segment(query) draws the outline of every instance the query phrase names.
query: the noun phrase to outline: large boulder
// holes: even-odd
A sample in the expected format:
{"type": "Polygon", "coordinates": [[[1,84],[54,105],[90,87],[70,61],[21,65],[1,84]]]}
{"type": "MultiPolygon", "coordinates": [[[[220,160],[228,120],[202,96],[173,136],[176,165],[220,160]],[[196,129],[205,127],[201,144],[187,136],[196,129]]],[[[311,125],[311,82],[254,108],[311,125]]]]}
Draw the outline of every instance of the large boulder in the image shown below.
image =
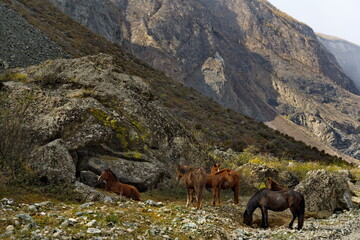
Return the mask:
{"type": "Polygon", "coordinates": [[[288,171],[283,171],[281,172],[280,172],[278,180],[280,184],[287,188],[292,189],[297,185],[300,183],[300,179],[295,173],[288,171]]]}
{"type": "Polygon", "coordinates": [[[315,170],[307,173],[305,179],[296,186],[295,190],[302,193],[304,195],[306,204],[306,211],[317,212],[323,211],[328,212],[333,212],[337,210],[342,210],[352,208],[353,204],[351,200],[351,195],[350,191],[349,186],[345,177],[339,174],[333,173],[328,172],[324,170],[315,170]]]}
{"type": "Polygon", "coordinates": [[[26,93],[30,96],[27,103],[30,110],[25,112],[21,120],[24,124],[23,129],[24,136],[22,140],[26,146],[21,154],[41,179],[47,182],[74,182],[76,175],[81,181],[94,186],[94,174],[99,175],[105,167],[110,167],[118,176],[120,181],[134,185],[143,191],[154,187],[161,182],[165,183],[174,166],[181,161],[187,160],[201,162],[205,155],[199,148],[200,146],[185,127],[174,116],[155,95],[148,82],[137,76],[133,76],[123,73],[123,66],[112,56],[100,54],[99,55],[67,60],[63,59],[48,61],[40,65],[18,70],[23,76],[23,81],[14,81],[10,78],[2,83],[2,87],[9,95],[9,99],[16,99],[9,103],[16,106],[16,100],[26,93]],[[99,164],[94,162],[89,159],[98,159],[99,164]],[[95,174],[85,173],[81,171],[90,171],[95,174]]]}
{"type": "Polygon", "coordinates": [[[30,166],[35,174],[44,182],[57,183],[57,182],[70,183],[74,182],[75,180],[76,169],[75,164],[71,155],[61,139],[57,139],[39,148],[33,152],[30,158],[30,166]]]}
{"type": "Polygon", "coordinates": [[[264,182],[266,178],[270,177],[272,178],[276,178],[279,174],[279,172],[275,169],[264,165],[251,163],[247,163],[238,168],[238,170],[242,171],[241,170],[249,172],[252,176],[256,182],[264,182]]]}
{"type": "Polygon", "coordinates": [[[104,188],[105,186],[104,184],[98,181],[99,175],[95,174],[94,172],[88,171],[80,171],[79,181],[82,183],[87,185],[91,187],[95,187],[104,188]]]}
{"type": "Polygon", "coordinates": [[[264,187],[264,183],[267,178],[270,177],[276,180],[279,173],[277,170],[264,165],[257,164],[251,163],[247,163],[234,170],[239,173],[241,177],[240,182],[241,187],[240,191],[241,191],[245,194],[252,194],[258,190],[259,188],[264,187]]]}

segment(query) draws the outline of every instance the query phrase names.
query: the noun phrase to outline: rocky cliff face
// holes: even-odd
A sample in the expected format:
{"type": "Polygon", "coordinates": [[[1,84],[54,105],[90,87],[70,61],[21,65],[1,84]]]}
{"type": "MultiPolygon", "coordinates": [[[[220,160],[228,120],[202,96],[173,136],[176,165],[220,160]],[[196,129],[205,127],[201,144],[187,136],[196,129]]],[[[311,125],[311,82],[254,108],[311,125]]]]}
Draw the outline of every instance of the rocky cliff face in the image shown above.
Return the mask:
{"type": "Polygon", "coordinates": [[[360,90],[360,46],[352,43],[345,40],[333,37],[322,34],[317,34],[319,41],[324,45],[327,50],[333,54],[341,67],[344,71],[354,82],[357,88],[360,90]]]}
{"type": "Polygon", "coordinates": [[[166,0],[136,1],[129,0],[87,1],[77,4],[70,0],[50,0],[57,6],[82,24],[129,49],[136,56],[158,69],[226,106],[261,121],[266,121],[270,125],[295,137],[297,133],[288,129],[282,124],[276,124],[279,114],[289,119],[310,133],[310,139],[303,141],[310,142],[315,139],[325,145],[336,148],[346,154],[360,159],[359,144],[359,92],[351,79],[344,74],[336,60],[319,42],[312,29],[279,11],[266,1],[260,0],[242,0],[170,1],[166,0]],[[112,18],[113,6],[117,7],[117,21],[112,18]],[[95,10],[101,9],[102,18],[96,17],[95,10]],[[102,25],[110,26],[111,30],[98,29],[102,25]],[[112,23],[119,21],[117,27],[112,23]],[[122,35],[117,39],[116,34],[122,35]]]}

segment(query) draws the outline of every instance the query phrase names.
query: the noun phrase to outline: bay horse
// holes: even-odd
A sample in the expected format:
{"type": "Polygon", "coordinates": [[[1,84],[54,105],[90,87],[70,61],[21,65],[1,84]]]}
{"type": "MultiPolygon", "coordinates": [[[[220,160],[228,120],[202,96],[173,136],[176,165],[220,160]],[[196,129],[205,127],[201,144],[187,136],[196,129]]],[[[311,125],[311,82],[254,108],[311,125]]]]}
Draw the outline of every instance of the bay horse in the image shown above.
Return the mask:
{"type": "Polygon", "coordinates": [[[234,204],[238,204],[239,202],[240,179],[240,175],[236,172],[229,169],[228,168],[219,170],[219,168],[221,164],[214,164],[211,168],[211,172],[207,177],[207,187],[212,187],[213,199],[213,205],[216,206],[216,204],[220,204],[220,193],[221,189],[231,189],[234,193],[234,204]]]}
{"type": "Polygon", "coordinates": [[[101,174],[98,179],[98,181],[105,181],[106,185],[105,190],[109,192],[111,192],[139,201],[141,201],[140,196],[140,194],[138,190],[135,186],[121,183],[116,180],[116,175],[109,169],[111,168],[106,168],[101,174]]]}
{"type": "Polygon", "coordinates": [[[269,176],[265,182],[265,185],[267,189],[274,191],[285,191],[290,189],[283,187],[278,183],[270,177],[269,176]]]}
{"type": "Polygon", "coordinates": [[[298,225],[297,227],[299,231],[303,226],[304,221],[305,203],[304,196],[300,193],[292,190],[282,191],[272,191],[268,189],[264,188],[255,193],[253,197],[248,201],[246,209],[243,215],[244,220],[243,221],[245,224],[250,226],[252,222],[252,216],[256,208],[260,208],[262,213],[262,227],[265,228],[269,227],[268,220],[268,210],[277,211],[283,211],[289,208],[293,216],[291,221],[289,224],[289,228],[292,229],[293,223],[297,216],[298,220],[298,225]]]}
{"type": "Polygon", "coordinates": [[[202,168],[193,168],[189,166],[185,165],[178,165],[176,169],[177,174],[177,178],[178,182],[181,178],[184,183],[187,190],[187,199],[186,208],[192,201],[193,203],[193,199],[195,196],[197,202],[196,207],[197,205],[197,209],[201,209],[202,199],[203,190],[204,190],[206,183],[206,171],[202,168]]]}

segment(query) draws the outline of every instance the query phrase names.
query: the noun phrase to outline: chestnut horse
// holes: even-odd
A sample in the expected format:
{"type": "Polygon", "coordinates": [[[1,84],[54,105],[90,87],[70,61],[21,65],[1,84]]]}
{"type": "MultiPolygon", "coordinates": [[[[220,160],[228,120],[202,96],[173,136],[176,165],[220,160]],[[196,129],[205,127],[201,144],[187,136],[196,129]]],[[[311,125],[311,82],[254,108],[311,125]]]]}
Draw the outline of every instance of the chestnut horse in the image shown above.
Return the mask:
{"type": "Polygon", "coordinates": [[[265,182],[265,185],[267,189],[274,191],[285,191],[290,189],[288,189],[283,187],[278,183],[274,180],[271,178],[269,176],[265,182]]]}
{"type": "Polygon", "coordinates": [[[98,179],[100,181],[105,181],[106,185],[105,190],[111,192],[113,192],[119,195],[134,199],[134,200],[141,201],[140,196],[140,194],[136,187],[135,187],[131,185],[121,183],[116,180],[116,175],[108,168],[101,173],[101,174],[98,179]]]}
{"type": "Polygon", "coordinates": [[[194,195],[196,197],[197,205],[197,210],[201,208],[203,190],[204,190],[206,183],[206,171],[202,168],[193,168],[189,166],[185,165],[178,165],[176,169],[177,175],[177,180],[183,179],[182,180],[184,183],[187,190],[187,201],[186,205],[187,207],[191,201],[192,203],[194,195]]]}
{"type": "Polygon", "coordinates": [[[234,171],[231,170],[227,168],[225,169],[220,170],[219,168],[221,164],[214,164],[211,169],[211,174],[207,175],[207,187],[212,187],[213,199],[213,205],[220,204],[220,193],[221,189],[231,189],[234,193],[234,204],[238,204],[239,200],[240,179],[240,175],[234,171]]]}
{"type": "Polygon", "coordinates": [[[269,227],[268,220],[268,210],[277,211],[284,211],[289,207],[293,216],[288,228],[292,228],[294,220],[298,217],[298,224],[297,228],[300,230],[303,226],[304,221],[305,203],[304,196],[300,193],[292,190],[282,191],[272,191],[268,189],[264,188],[255,193],[253,197],[248,201],[246,209],[243,215],[244,223],[250,226],[252,222],[252,215],[256,208],[260,208],[262,213],[262,227],[265,228],[269,227]]]}

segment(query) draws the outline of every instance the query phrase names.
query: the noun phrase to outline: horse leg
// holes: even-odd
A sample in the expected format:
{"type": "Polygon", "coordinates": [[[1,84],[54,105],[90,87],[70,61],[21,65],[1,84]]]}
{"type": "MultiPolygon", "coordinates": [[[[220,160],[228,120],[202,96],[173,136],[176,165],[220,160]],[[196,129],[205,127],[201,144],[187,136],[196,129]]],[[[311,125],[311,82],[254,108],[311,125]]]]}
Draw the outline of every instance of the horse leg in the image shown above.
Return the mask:
{"type": "Polygon", "coordinates": [[[217,188],[218,187],[214,186],[212,188],[213,202],[213,206],[216,206],[216,202],[217,188]]]}
{"type": "Polygon", "coordinates": [[[298,223],[298,228],[296,229],[300,230],[303,227],[305,214],[305,202],[303,197],[302,196],[301,201],[297,209],[298,223]]]}
{"type": "Polygon", "coordinates": [[[198,191],[196,197],[197,195],[197,209],[201,209],[202,199],[202,193],[203,189],[197,189],[198,191]]]}
{"type": "Polygon", "coordinates": [[[187,188],[187,200],[186,207],[188,207],[190,202],[191,202],[192,194],[192,190],[193,189],[187,188]]]}
{"type": "Polygon", "coordinates": [[[262,225],[261,228],[262,226],[265,230],[269,225],[268,224],[268,210],[263,206],[261,207],[262,217],[262,225]]]}
{"type": "Polygon", "coordinates": [[[232,187],[232,189],[234,193],[234,204],[238,204],[239,202],[239,186],[234,185],[236,186],[232,187]]]}
{"type": "Polygon", "coordinates": [[[290,209],[293,216],[291,222],[289,224],[289,228],[292,229],[293,228],[293,224],[297,216],[297,213],[295,209],[291,208],[290,209]]]}
{"type": "Polygon", "coordinates": [[[216,202],[219,206],[220,204],[220,195],[221,187],[220,186],[215,190],[217,190],[216,193],[216,202]]]}

